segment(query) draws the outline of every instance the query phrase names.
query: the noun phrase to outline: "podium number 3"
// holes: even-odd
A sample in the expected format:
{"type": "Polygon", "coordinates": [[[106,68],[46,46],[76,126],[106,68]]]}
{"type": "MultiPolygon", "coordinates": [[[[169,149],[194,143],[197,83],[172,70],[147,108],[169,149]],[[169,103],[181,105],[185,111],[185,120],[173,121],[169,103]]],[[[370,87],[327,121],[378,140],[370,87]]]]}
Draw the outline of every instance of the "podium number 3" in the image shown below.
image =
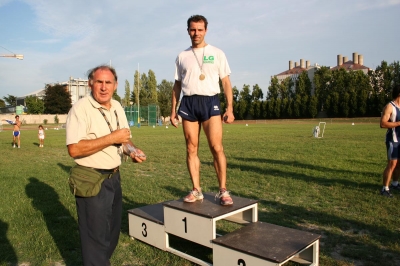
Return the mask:
{"type": "Polygon", "coordinates": [[[183,219],[181,220],[185,223],[184,224],[185,233],[187,233],[187,218],[186,217],[183,219]]]}
{"type": "Polygon", "coordinates": [[[147,237],[147,230],[146,232],[147,227],[145,223],[142,223],[143,231],[142,230],[142,235],[145,237],[147,237]]]}
{"type": "Polygon", "coordinates": [[[246,264],[244,260],[243,259],[239,259],[238,261],[238,265],[245,266],[246,266],[246,264]]]}

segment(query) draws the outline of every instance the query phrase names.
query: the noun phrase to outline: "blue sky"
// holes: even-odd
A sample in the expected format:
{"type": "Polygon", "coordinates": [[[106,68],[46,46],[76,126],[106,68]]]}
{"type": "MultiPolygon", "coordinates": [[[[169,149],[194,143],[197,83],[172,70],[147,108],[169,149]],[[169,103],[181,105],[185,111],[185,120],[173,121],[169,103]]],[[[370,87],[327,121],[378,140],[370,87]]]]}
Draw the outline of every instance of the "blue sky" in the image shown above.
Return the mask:
{"type": "Polygon", "coordinates": [[[163,79],[174,81],[174,62],[178,53],[191,45],[186,29],[186,22],[189,16],[196,14],[204,15],[209,21],[206,42],[220,48],[226,53],[232,72],[231,77],[232,85],[241,90],[244,84],[252,86],[258,84],[266,94],[271,76],[287,70],[289,60],[298,62],[302,59],[325,66],[335,66],[338,53],[352,60],[352,52],[364,55],[364,65],[374,69],[384,60],[390,63],[400,60],[400,36],[398,28],[400,24],[400,0],[305,0],[301,1],[287,0],[274,1],[270,0],[205,0],[201,1],[155,0],[140,1],[124,0],[89,0],[85,1],[71,0],[0,0],[0,55],[13,53],[24,55],[24,60],[0,57],[0,97],[9,95],[22,96],[43,88],[45,84],[66,81],[71,77],[85,79],[87,70],[97,65],[110,63],[116,68],[119,75],[118,94],[123,98],[126,79],[132,86],[134,70],[147,73],[150,68],[155,72],[158,84],[163,79]]]}

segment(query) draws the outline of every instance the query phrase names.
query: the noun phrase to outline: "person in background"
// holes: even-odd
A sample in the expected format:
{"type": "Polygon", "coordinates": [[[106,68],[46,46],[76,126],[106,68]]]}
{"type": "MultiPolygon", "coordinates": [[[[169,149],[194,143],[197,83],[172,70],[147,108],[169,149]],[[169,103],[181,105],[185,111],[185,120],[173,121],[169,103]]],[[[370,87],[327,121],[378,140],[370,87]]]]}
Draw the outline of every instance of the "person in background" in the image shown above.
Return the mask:
{"type": "Polygon", "coordinates": [[[400,85],[396,85],[392,91],[392,98],[393,100],[386,105],[383,110],[380,122],[380,128],[387,128],[386,137],[387,161],[387,165],[383,173],[383,187],[381,191],[381,195],[387,197],[392,197],[391,189],[400,191],[400,186],[398,182],[400,170],[400,166],[397,166],[398,161],[400,153],[399,147],[400,135],[400,85]],[[389,182],[393,178],[392,184],[389,189],[389,182]]]}
{"type": "Polygon", "coordinates": [[[43,147],[44,143],[45,135],[44,129],[42,125],[39,125],[38,130],[38,131],[39,147],[43,147]]]}
{"type": "Polygon", "coordinates": [[[10,124],[13,125],[13,148],[17,147],[16,146],[17,143],[19,149],[20,147],[20,137],[21,133],[20,132],[20,128],[22,124],[22,123],[19,119],[19,115],[16,115],[15,118],[17,120],[13,121],[4,119],[1,120],[4,121],[5,121],[10,124]]]}

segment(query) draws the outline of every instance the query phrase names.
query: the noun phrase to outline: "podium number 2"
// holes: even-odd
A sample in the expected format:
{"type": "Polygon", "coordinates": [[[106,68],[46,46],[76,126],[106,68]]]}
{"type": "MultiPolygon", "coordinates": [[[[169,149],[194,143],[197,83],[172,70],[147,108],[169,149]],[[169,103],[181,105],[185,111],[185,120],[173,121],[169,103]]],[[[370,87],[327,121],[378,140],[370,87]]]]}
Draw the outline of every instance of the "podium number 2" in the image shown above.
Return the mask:
{"type": "Polygon", "coordinates": [[[243,259],[239,259],[238,261],[238,265],[245,266],[246,266],[246,264],[244,260],[243,259]]]}
{"type": "Polygon", "coordinates": [[[184,223],[185,233],[187,233],[187,218],[186,217],[183,219],[182,220],[184,223]]]}
{"type": "Polygon", "coordinates": [[[142,235],[145,237],[147,237],[147,230],[146,232],[147,227],[145,223],[142,223],[143,231],[142,230],[142,235]]]}

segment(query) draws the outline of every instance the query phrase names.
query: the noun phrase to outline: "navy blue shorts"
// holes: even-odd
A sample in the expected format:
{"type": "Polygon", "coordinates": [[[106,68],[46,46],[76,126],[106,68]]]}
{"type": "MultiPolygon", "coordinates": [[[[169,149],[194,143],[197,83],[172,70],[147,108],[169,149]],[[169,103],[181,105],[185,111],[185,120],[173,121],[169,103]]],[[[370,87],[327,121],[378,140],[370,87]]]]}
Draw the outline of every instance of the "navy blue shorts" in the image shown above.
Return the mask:
{"type": "Polygon", "coordinates": [[[178,113],[183,119],[191,121],[197,121],[201,122],[209,120],[213,116],[221,116],[220,107],[220,101],[218,95],[211,96],[191,95],[193,96],[184,96],[181,101],[178,113]]]}
{"type": "Polygon", "coordinates": [[[399,158],[399,142],[386,142],[387,154],[388,161],[389,160],[398,160],[399,158]]]}

